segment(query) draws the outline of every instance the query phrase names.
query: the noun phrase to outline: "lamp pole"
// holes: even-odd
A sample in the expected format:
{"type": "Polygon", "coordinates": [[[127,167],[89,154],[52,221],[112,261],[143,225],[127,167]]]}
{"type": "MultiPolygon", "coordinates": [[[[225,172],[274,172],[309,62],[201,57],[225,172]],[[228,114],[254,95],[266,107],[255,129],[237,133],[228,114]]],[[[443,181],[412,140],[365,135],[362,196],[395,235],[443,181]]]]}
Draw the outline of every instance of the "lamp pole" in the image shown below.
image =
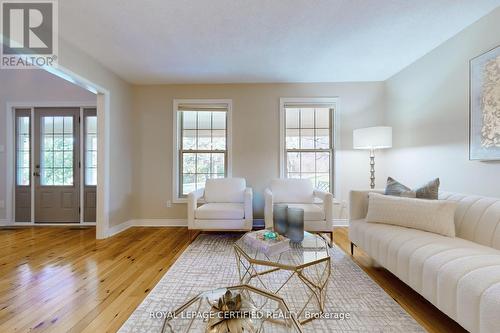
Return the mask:
{"type": "Polygon", "coordinates": [[[370,150],[370,185],[371,189],[374,189],[375,187],[375,153],[373,148],[371,149],[370,150]]]}

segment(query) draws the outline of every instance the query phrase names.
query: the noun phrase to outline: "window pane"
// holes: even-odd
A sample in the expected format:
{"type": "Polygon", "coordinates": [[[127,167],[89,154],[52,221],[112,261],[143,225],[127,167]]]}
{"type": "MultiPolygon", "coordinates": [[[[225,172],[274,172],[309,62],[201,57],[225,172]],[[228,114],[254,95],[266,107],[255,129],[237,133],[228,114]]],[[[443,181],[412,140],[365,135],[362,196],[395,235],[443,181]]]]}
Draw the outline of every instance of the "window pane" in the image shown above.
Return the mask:
{"type": "Polygon", "coordinates": [[[196,124],[197,112],[188,111],[184,111],[182,114],[183,120],[183,128],[186,129],[196,129],[196,124]]]}
{"type": "Polygon", "coordinates": [[[183,183],[182,194],[185,195],[189,194],[191,192],[196,190],[196,175],[184,174],[183,177],[183,183]]]}
{"type": "Polygon", "coordinates": [[[86,119],[86,126],[87,134],[97,134],[97,116],[87,116],[86,119]]]}
{"type": "Polygon", "coordinates": [[[72,134],[73,132],[73,117],[64,117],[64,133],[68,134],[72,134]]]}
{"type": "Polygon", "coordinates": [[[44,138],[43,142],[43,146],[42,149],[45,150],[52,150],[54,149],[53,140],[53,136],[51,135],[45,135],[44,138]]]}
{"type": "Polygon", "coordinates": [[[194,153],[184,153],[183,156],[183,173],[192,173],[192,174],[196,173],[196,154],[194,153]]]}
{"type": "Polygon", "coordinates": [[[287,129],[286,132],[286,148],[289,149],[299,149],[299,130],[297,129],[287,129]]]}
{"type": "Polygon", "coordinates": [[[303,149],[314,149],[314,129],[302,129],[301,132],[301,144],[300,148],[303,149]]]}
{"type": "Polygon", "coordinates": [[[53,173],[54,169],[50,168],[46,168],[48,169],[42,169],[41,172],[41,184],[44,185],[54,185],[54,175],[53,173]]]}
{"type": "Polygon", "coordinates": [[[210,173],[210,159],[211,161],[210,155],[212,154],[208,153],[199,153],[201,154],[197,154],[197,173],[201,173],[208,174],[210,173]]]}
{"type": "Polygon", "coordinates": [[[212,149],[215,150],[225,150],[226,142],[226,131],[224,130],[214,130],[212,133],[212,149]]]}
{"type": "Polygon", "coordinates": [[[44,133],[48,134],[52,134],[53,132],[53,117],[43,117],[43,129],[44,133]]]}
{"type": "Polygon", "coordinates": [[[328,129],[317,129],[316,132],[316,149],[330,149],[330,130],[328,129]]]}
{"type": "Polygon", "coordinates": [[[70,150],[69,152],[64,152],[64,167],[68,168],[72,168],[73,164],[73,154],[70,150]]]}
{"type": "Polygon", "coordinates": [[[301,111],[301,128],[310,128],[308,129],[314,128],[314,109],[312,108],[302,108],[301,111]]]}
{"type": "Polygon", "coordinates": [[[287,162],[288,172],[300,172],[300,153],[296,152],[289,152],[287,155],[287,162]]]}
{"type": "Polygon", "coordinates": [[[212,115],[212,122],[213,120],[212,127],[214,129],[226,129],[226,112],[213,112],[212,115]]]}
{"type": "Polygon", "coordinates": [[[313,173],[301,173],[301,178],[304,179],[308,179],[310,180],[312,185],[315,186],[315,181],[316,175],[313,173]]]}
{"type": "Polygon", "coordinates": [[[64,136],[62,135],[54,135],[53,138],[53,149],[56,150],[60,151],[64,150],[64,136]]]}
{"type": "Polygon", "coordinates": [[[54,151],[54,167],[56,168],[60,168],[64,166],[64,154],[65,153],[56,151],[55,153],[54,151]]]}
{"type": "Polygon", "coordinates": [[[184,130],[183,133],[183,138],[182,143],[184,151],[185,150],[195,150],[196,148],[196,130],[184,130]]]}
{"type": "Polygon", "coordinates": [[[64,183],[64,169],[62,168],[55,168],[54,170],[53,168],[54,180],[54,185],[63,185],[64,183]]]}
{"type": "Polygon", "coordinates": [[[18,171],[18,177],[17,184],[23,186],[29,186],[30,182],[30,169],[28,168],[19,168],[18,171]]]}
{"type": "Polygon", "coordinates": [[[211,129],[212,127],[212,122],[211,118],[212,114],[211,112],[198,112],[198,129],[211,129]]]}
{"type": "Polygon", "coordinates": [[[73,169],[71,168],[64,168],[64,179],[63,181],[64,185],[73,185],[73,169]]]}
{"type": "Polygon", "coordinates": [[[299,179],[301,178],[301,174],[299,173],[288,173],[288,178],[294,178],[299,179]]]}
{"type": "Polygon", "coordinates": [[[64,117],[53,117],[54,125],[54,133],[57,134],[63,134],[64,122],[64,117]]]}
{"type": "Polygon", "coordinates": [[[329,173],[321,173],[316,175],[316,189],[327,192],[331,191],[330,190],[330,186],[329,173]]]}
{"type": "Polygon", "coordinates": [[[183,130],[181,134],[180,161],[179,160],[180,176],[182,185],[180,189],[181,195],[186,195],[190,192],[204,186],[207,178],[224,177],[226,172],[225,167],[225,152],[227,148],[227,141],[226,137],[227,133],[227,112],[213,111],[178,111],[182,112],[183,126],[183,130]],[[207,152],[188,152],[189,150],[205,151],[207,152]]]}
{"type": "Polygon", "coordinates": [[[42,168],[52,168],[53,166],[54,154],[52,151],[48,151],[43,153],[43,158],[41,162],[42,166],[42,168]]]}
{"type": "Polygon", "coordinates": [[[91,168],[87,167],[85,171],[85,181],[86,185],[90,186],[94,186],[97,185],[97,169],[95,168],[91,168]]]}
{"type": "Polygon", "coordinates": [[[203,174],[198,174],[196,178],[196,187],[197,189],[206,187],[205,186],[206,180],[207,179],[207,175],[203,174]]]}
{"type": "Polygon", "coordinates": [[[212,155],[212,166],[211,173],[222,174],[226,173],[225,172],[225,155],[222,153],[215,153],[213,154],[212,155]]]}
{"type": "Polygon", "coordinates": [[[285,114],[286,122],[286,128],[293,128],[298,129],[299,127],[299,116],[300,112],[299,109],[286,109],[286,116],[285,114]]]}
{"type": "Polygon", "coordinates": [[[21,134],[19,140],[20,142],[18,143],[19,147],[19,149],[27,151],[31,150],[30,149],[30,138],[29,134],[21,134]]]}
{"type": "Polygon", "coordinates": [[[330,128],[330,109],[328,108],[319,108],[315,109],[316,128],[330,128]]]}
{"type": "Polygon", "coordinates": [[[209,130],[198,130],[198,150],[211,150],[211,131],[209,130]]]}
{"type": "Polygon", "coordinates": [[[320,153],[316,153],[316,172],[321,172],[328,173],[330,169],[330,153],[328,152],[324,152],[320,153]]]}
{"type": "Polygon", "coordinates": [[[311,153],[301,153],[301,172],[304,173],[310,172],[314,173],[315,171],[315,153],[313,152],[311,153]]]}
{"type": "MultiPolygon", "coordinates": [[[[86,186],[97,186],[97,116],[85,116],[85,150],[84,154],[85,162],[85,179],[84,181],[86,186]]],[[[69,146],[73,144],[73,139],[67,136],[65,138],[65,149],[67,150],[69,146]]],[[[67,151],[65,154],[65,167],[69,166],[70,160],[67,151]]],[[[69,174],[65,172],[65,179],[69,179],[69,174]]]]}
{"type": "Polygon", "coordinates": [[[29,129],[30,128],[29,123],[30,118],[26,116],[24,117],[18,117],[18,130],[17,130],[19,135],[23,135],[30,134],[29,129]]]}

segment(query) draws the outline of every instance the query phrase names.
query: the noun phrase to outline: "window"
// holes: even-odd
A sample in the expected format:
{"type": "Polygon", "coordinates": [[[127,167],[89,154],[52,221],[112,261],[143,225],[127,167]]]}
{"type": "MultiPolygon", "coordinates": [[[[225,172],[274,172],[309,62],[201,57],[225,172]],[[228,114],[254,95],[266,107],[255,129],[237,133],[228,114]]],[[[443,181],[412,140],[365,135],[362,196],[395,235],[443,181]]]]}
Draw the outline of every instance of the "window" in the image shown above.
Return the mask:
{"type": "Polygon", "coordinates": [[[30,186],[31,155],[30,134],[30,117],[26,112],[22,112],[23,110],[17,112],[18,116],[16,118],[16,157],[17,155],[16,164],[16,184],[19,186],[30,186]]]}
{"type": "Polygon", "coordinates": [[[85,156],[85,186],[97,186],[97,116],[85,116],[85,156]]]}
{"type": "Polygon", "coordinates": [[[334,155],[333,136],[334,102],[330,99],[316,99],[295,101],[283,98],[281,102],[282,115],[281,119],[283,132],[281,140],[282,152],[282,176],[286,178],[293,178],[310,179],[315,189],[333,192],[333,163],[334,155]]]}
{"type": "Polygon", "coordinates": [[[74,162],[73,155],[74,150],[73,131],[73,116],[43,116],[41,119],[41,136],[42,140],[41,159],[41,184],[44,186],[72,186],[74,182],[73,173],[74,162]]]}
{"type": "Polygon", "coordinates": [[[177,121],[175,130],[177,140],[176,163],[177,167],[175,197],[184,198],[191,192],[205,186],[205,180],[212,178],[223,178],[228,176],[228,161],[229,155],[228,144],[229,126],[228,128],[229,118],[230,102],[193,100],[184,102],[176,100],[174,106],[177,121]]]}

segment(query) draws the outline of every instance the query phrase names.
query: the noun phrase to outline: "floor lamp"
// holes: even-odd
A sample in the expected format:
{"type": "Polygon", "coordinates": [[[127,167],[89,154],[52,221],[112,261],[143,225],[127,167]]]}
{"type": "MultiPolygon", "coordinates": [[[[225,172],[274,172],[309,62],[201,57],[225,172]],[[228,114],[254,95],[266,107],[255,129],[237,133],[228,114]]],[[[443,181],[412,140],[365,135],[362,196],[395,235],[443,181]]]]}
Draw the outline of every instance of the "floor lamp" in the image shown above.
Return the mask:
{"type": "Polygon", "coordinates": [[[370,186],[373,190],[375,186],[375,149],[386,149],[392,147],[392,127],[379,126],[377,127],[372,127],[357,129],[353,130],[353,149],[359,149],[370,150],[370,186]]]}

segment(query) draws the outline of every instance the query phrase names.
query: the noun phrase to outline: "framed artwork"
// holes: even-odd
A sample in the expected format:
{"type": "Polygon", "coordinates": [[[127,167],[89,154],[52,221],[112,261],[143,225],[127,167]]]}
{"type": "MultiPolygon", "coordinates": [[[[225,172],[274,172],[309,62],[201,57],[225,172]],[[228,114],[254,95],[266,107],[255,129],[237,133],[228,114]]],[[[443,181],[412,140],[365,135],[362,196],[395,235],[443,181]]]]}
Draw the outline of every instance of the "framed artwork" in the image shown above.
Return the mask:
{"type": "Polygon", "coordinates": [[[496,160],[500,160],[500,46],[470,60],[470,64],[469,68],[470,74],[469,82],[470,100],[469,115],[470,119],[469,124],[469,159],[487,161],[496,160]]]}

